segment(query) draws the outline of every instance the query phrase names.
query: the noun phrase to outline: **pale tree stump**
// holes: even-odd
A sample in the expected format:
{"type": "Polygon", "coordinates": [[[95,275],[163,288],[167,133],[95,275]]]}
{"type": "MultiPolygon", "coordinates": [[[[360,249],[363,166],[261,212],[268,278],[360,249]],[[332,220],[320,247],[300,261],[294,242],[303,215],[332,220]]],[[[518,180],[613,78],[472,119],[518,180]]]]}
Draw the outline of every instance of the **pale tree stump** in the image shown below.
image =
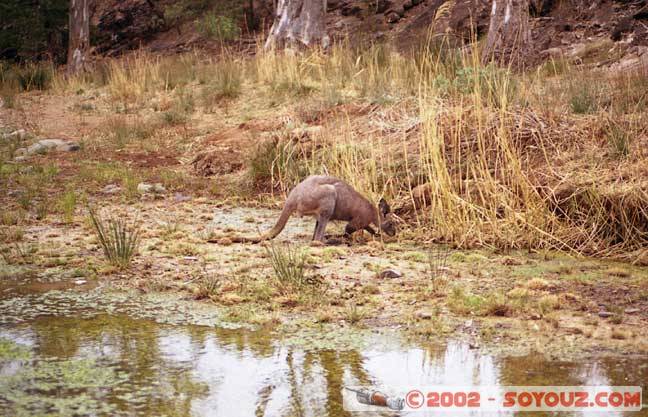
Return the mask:
{"type": "Polygon", "coordinates": [[[482,62],[487,63],[493,61],[501,65],[520,67],[524,65],[524,56],[528,52],[530,43],[529,12],[529,0],[493,0],[492,4],[489,29],[485,46],[482,52],[482,62]]]}
{"type": "Polygon", "coordinates": [[[326,0],[278,0],[275,18],[267,40],[265,45],[265,49],[279,48],[279,49],[288,47],[292,48],[321,46],[323,48],[328,48],[330,40],[326,31],[326,0]]]}

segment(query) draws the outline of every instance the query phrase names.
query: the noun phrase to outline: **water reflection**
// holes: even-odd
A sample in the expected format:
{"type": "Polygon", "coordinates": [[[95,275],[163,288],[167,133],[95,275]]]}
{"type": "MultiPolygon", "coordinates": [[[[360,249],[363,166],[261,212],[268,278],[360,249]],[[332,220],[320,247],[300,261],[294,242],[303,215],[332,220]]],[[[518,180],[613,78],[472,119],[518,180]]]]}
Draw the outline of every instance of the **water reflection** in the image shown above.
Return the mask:
{"type": "MultiPolygon", "coordinates": [[[[264,332],[216,329],[193,326],[171,326],[120,316],[103,315],[92,319],[42,317],[28,324],[0,327],[0,337],[28,346],[34,359],[23,361],[0,359],[0,415],[52,413],[58,415],[236,416],[350,416],[342,408],[342,386],[347,385],[400,386],[451,385],[636,385],[648,381],[648,368],[645,358],[612,358],[583,363],[548,362],[537,356],[501,358],[483,354],[461,343],[386,350],[374,349],[343,351],[305,351],[284,346],[264,332]],[[55,389],[42,389],[29,383],[49,378],[68,380],[55,373],[38,372],[48,362],[56,365],[93,357],[93,366],[112,372],[112,379],[105,379],[105,386],[67,387],[61,381],[55,389]],[[110,405],[108,409],[94,409],[89,398],[110,405]],[[68,400],[65,411],[54,400],[62,397],[68,400]],[[34,379],[29,382],[19,381],[21,374],[34,379]]],[[[546,415],[539,413],[522,413],[526,416],[546,415]]],[[[645,411],[629,415],[646,416],[645,411]]]]}

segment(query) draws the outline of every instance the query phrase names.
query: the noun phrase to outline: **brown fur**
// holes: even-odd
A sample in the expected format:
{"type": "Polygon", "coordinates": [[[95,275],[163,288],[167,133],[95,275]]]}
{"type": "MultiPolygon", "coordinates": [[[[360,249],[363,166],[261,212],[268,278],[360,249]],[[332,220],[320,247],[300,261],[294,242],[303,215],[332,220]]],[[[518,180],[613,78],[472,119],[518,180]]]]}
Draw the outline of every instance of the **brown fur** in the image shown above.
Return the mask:
{"type": "Polygon", "coordinates": [[[257,238],[243,237],[229,237],[234,242],[245,242],[256,243],[275,238],[284,228],[289,218],[295,213],[302,216],[307,214],[316,218],[316,224],[313,236],[313,240],[325,242],[324,233],[329,220],[340,220],[348,222],[344,232],[346,236],[358,230],[366,230],[375,235],[372,225],[392,236],[395,232],[394,225],[387,217],[390,210],[386,202],[382,199],[378,208],[344,181],[330,176],[310,176],[295,187],[289,194],[279,218],[272,229],[257,238]]]}

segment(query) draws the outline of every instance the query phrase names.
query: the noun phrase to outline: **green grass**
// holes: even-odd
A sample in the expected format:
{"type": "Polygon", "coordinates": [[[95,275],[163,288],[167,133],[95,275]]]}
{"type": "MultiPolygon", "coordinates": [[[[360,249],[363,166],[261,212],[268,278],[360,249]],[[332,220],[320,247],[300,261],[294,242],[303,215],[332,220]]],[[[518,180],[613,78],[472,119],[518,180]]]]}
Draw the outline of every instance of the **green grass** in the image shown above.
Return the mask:
{"type": "Polygon", "coordinates": [[[112,218],[105,220],[100,217],[91,207],[88,207],[89,215],[93,224],[95,233],[101,245],[105,257],[111,265],[121,269],[127,268],[130,264],[137,251],[140,241],[140,228],[138,224],[131,225],[121,218],[116,219],[112,218]]]}
{"type": "Polygon", "coordinates": [[[273,242],[265,248],[266,249],[274,275],[274,282],[275,286],[280,293],[285,295],[297,292],[299,293],[314,287],[306,272],[307,258],[307,253],[302,249],[294,247],[290,245],[281,246],[273,242]]]}
{"type": "Polygon", "coordinates": [[[67,191],[60,197],[57,205],[59,210],[63,216],[63,221],[68,224],[73,222],[75,210],[77,205],[78,199],[76,192],[72,190],[67,191]]]}

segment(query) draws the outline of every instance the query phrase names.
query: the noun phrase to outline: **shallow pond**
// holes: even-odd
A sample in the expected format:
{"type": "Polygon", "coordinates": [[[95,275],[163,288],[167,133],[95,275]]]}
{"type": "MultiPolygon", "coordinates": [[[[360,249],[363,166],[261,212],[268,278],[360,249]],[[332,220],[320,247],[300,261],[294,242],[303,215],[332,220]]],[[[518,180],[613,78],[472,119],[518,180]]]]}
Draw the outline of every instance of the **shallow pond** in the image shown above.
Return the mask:
{"type": "MultiPolygon", "coordinates": [[[[329,336],[334,332],[323,329],[312,329],[295,337],[286,337],[267,329],[223,328],[216,320],[202,325],[159,323],[153,306],[165,306],[162,300],[144,299],[135,302],[132,296],[122,295],[102,305],[99,289],[87,291],[57,291],[31,296],[5,297],[0,306],[3,322],[0,326],[0,413],[5,416],[51,415],[134,416],[351,416],[342,409],[342,389],[348,385],[384,386],[427,385],[635,385],[648,382],[648,362],[643,358],[608,358],[580,363],[548,362],[538,355],[519,357],[500,357],[484,354],[461,343],[414,345],[400,340],[397,334],[367,332],[364,342],[342,344],[343,350],[326,349],[326,344],[298,343],[294,341],[329,336]],[[146,313],[136,314],[135,303],[146,313]]],[[[173,310],[183,313],[183,304],[177,304],[173,310]]],[[[202,320],[211,320],[202,313],[197,315],[202,320]]],[[[647,415],[644,411],[630,415],[647,415]]]]}

